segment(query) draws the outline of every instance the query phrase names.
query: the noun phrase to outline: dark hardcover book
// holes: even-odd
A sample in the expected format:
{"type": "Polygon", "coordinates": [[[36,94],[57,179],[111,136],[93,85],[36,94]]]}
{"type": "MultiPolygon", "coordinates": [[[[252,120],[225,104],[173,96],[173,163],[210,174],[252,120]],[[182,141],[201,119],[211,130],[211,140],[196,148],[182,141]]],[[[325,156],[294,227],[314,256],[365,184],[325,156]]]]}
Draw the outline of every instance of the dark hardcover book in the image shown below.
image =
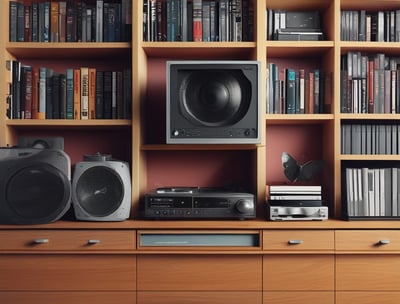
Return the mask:
{"type": "Polygon", "coordinates": [[[210,1],[210,41],[219,41],[218,30],[218,17],[216,3],[215,1],[210,1]]]}
{"type": "Polygon", "coordinates": [[[166,41],[167,39],[167,33],[166,26],[167,22],[166,17],[167,19],[166,8],[166,1],[157,1],[156,6],[156,19],[157,37],[157,41],[166,41]]]}
{"type": "Polygon", "coordinates": [[[52,93],[51,91],[52,97],[51,99],[52,103],[52,114],[51,118],[54,119],[60,119],[61,103],[60,95],[61,90],[60,85],[61,74],[55,73],[54,74],[51,81],[52,81],[52,93]]]}
{"type": "Polygon", "coordinates": [[[31,32],[32,26],[32,16],[31,9],[32,11],[32,6],[28,4],[27,4],[25,5],[24,6],[24,41],[27,42],[31,42],[32,40],[31,32]]]}
{"type": "Polygon", "coordinates": [[[51,2],[50,3],[50,37],[49,41],[54,42],[59,42],[59,2],[53,1],[51,2]]]}
{"type": "Polygon", "coordinates": [[[72,68],[68,68],[66,71],[66,97],[65,118],[67,119],[73,119],[74,115],[74,72],[72,68]]]}
{"type": "Polygon", "coordinates": [[[202,41],[207,41],[205,42],[211,41],[211,35],[210,28],[211,30],[210,23],[211,25],[210,16],[210,2],[203,2],[202,13],[202,41]]]}
{"type": "Polygon", "coordinates": [[[59,4],[59,26],[58,24],[59,32],[59,42],[66,42],[66,11],[67,7],[66,5],[66,1],[60,1],[59,4]]]}
{"type": "Polygon", "coordinates": [[[104,2],[103,7],[103,41],[105,42],[109,41],[109,29],[108,25],[109,11],[110,3],[106,2],[104,2]]]}
{"type": "Polygon", "coordinates": [[[32,111],[31,116],[32,114],[32,119],[39,119],[39,112],[38,114],[39,108],[39,68],[37,67],[33,67],[32,74],[32,111]]]}
{"type": "Polygon", "coordinates": [[[64,73],[60,74],[59,85],[60,89],[59,96],[59,103],[60,107],[59,112],[59,118],[62,119],[66,119],[67,103],[66,97],[67,99],[66,92],[66,74],[62,74],[64,73]]]}
{"type": "Polygon", "coordinates": [[[105,26],[107,27],[108,36],[106,41],[109,42],[115,42],[116,40],[116,34],[115,36],[116,28],[116,13],[117,15],[115,3],[110,3],[109,5],[108,12],[108,16],[107,21],[105,26]]]}
{"type": "Polygon", "coordinates": [[[89,68],[89,102],[88,107],[89,115],[89,119],[95,119],[96,117],[96,112],[95,114],[96,109],[96,105],[95,107],[96,101],[96,68],[89,68]]]}
{"type": "Polygon", "coordinates": [[[359,31],[358,40],[361,41],[366,41],[366,10],[360,10],[359,27],[359,31]]]}
{"type": "Polygon", "coordinates": [[[46,101],[45,110],[45,118],[48,119],[52,119],[53,117],[53,78],[54,72],[51,68],[46,68],[46,79],[45,98],[45,103],[46,101]]]}
{"type": "Polygon", "coordinates": [[[111,119],[112,117],[112,71],[104,71],[103,92],[104,107],[102,108],[104,109],[103,116],[104,119],[111,119]]]}
{"type": "Polygon", "coordinates": [[[22,69],[22,84],[21,105],[21,118],[30,119],[32,118],[32,103],[33,95],[32,97],[33,77],[33,70],[31,66],[24,66],[22,69]]]}
{"type": "Polygon", "coordinates": [[[104,72],[102,71],[98,71],[97,69],[96,74],[96,89],[95,108],[95,115],[96,119],[103,119],[104,117],[104,103],[103,88],[104,76],[104,72]]]}
{"type": "Polygon", "coordinates": [[[25,24],[24,5],[23,3],[19,3],[18,1],[17,6],[17,41],[20,42],[24,42],[25,34],[24,24],[25,24]]]}
{"type": "Polygon", "coordinates": [[[60,77],[61,75],[57,73],[54,73],[52,79],[51,78],[52,85],[52,89],[51,93],[52,95],[51,99],[52,105],[52,115],[48,118],[56,119],[60,119],[61,102],[60,97],[60,91],[61,93],[60,84],[60,77]]]}
{"type": "Polygon", "coordinates": [[[287,69],[286,72],[286,85],[285,83],[286,91],[286,113],[289,114],[295,114],[296,112],[296,72],[292,69],[287,69]]]}
{"type": "Polygon", "coordinates": [[[35,3],[32,3],[32,27],[31,31],[32,35],[32,41],[34,42],[38,42],[39,40],[39,19],[38,21],[39,15],[39,6],[37,2],[33,2],[35,3]]]}
{"type": "Polygon", "coordinates": [[[43,42],[49,42],[51,41],[50,36],[50,14],[51,16],[50,9],[50,2],[44,2],[44,14],[43,19],[44,17],[43,24],[43,29],[42,34],[43,38],[43,42]]]}
{"type": "Polygon", "coordinates": [[[18,2],[16,1],[10,1],[9,4],[9,41],[12,42],[16,42],[17,40],[17,20],[18,2]]]}
{"type": "Polygon", "coordinates": [[[228,26],[229,22],[228,17],[228,0],[220,0],[219,5],[219,41],[228,41],[228,26]]]}
{"type": "Polygon", "coordinates": [[[14,60],[12,62],[12,114],[12,118],[15,119],[19,119],[21,118],[20,114],[21,94],[21,77],[22,69],[21,62],[14,60]]]}
{"type": "Polygon", "coordinates": [[[66,7],[66,41],[69,42],[75,42],[76,40],[76,13],[74,0],[67,0],[66,7]]]}

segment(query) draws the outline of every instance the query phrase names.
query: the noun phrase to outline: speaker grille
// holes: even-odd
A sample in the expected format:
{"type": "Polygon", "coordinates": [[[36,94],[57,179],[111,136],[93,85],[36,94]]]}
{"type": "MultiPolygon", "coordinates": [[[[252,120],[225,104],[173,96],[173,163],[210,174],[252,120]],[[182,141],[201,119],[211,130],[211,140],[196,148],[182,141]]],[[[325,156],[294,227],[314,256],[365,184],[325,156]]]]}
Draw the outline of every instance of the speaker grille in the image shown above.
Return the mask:
{"type": "Polygon", "coordinates": [[[104,166],[94,166],[96,167],[89,168],[83,172],[76,184],[76,190],[75,190],[77,199],[81,207],[88,213],[94,216],[104,217],[110,215],[118,209],[122,202],[124,195],[124,187],[123,182],[119,174],[112,169],[104,166]]]}
{"type": "Polygon", "coordinates": [[[181,73],[184,76],[179,89],[179,93],[182,109],[182,113],[191,121],[197,125],[214,127],[217,126],[227,126],[237,123],[247,112],[249,108],[252,96],[251,91],[251,84],[240,70],[208,70],[192,71],[188,70],[181,73]]]}
{"type": "Polygon", "coordinates": [[[51,221],[68,204],[70,197],[70,182],[66,176],[59,170],[48,164],[41,163],[34,165],[29,165],[15,172],[8,180],[6,187],[6,202],[15,215],[25,220],[34,222],[51,221]]]}

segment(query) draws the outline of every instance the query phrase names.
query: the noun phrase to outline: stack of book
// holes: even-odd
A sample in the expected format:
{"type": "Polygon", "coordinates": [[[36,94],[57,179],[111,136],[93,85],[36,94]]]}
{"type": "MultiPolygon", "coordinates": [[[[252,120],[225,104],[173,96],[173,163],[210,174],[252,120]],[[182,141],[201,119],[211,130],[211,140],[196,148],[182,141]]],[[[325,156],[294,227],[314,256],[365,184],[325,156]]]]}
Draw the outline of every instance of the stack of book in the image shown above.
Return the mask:
{"type": "Polygon", "coordinates": [[[274,206],[322,206],[322,191],[320,185],[269,185],[269,194],[268,201],[269,205],[274,206]]]}

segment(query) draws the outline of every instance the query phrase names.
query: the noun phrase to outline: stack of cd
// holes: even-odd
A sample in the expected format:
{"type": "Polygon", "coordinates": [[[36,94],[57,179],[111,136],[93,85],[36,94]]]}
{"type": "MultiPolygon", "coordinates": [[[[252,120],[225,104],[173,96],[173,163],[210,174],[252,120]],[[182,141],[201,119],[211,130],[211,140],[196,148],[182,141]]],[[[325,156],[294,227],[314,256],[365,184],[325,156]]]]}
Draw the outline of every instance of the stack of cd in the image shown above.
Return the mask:
{"type": "Polygon", "coordinates": [[[269,196],[268,201],[269,205],[274,206],[322,206],[322,195],[321,186],[317,185],[270,185],[269,188],[269,196]]]}

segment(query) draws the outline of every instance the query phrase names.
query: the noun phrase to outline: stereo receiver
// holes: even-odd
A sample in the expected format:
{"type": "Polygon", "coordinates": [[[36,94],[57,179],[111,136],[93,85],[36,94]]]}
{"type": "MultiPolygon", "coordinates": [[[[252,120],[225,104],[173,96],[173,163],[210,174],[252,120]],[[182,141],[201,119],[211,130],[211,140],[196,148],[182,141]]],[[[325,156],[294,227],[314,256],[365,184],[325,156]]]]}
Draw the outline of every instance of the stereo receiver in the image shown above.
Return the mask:
{"type": "Polygon", "coordinates": [[[146,194],[141,208],[142,216],[147,219],[238,219],[242,220],[256,217],[256,205],[254,195],[249,193],[222,191],[218,189],[210,188],[184,187],[180,187],[172,188],[159,188],[146,194]]]}

